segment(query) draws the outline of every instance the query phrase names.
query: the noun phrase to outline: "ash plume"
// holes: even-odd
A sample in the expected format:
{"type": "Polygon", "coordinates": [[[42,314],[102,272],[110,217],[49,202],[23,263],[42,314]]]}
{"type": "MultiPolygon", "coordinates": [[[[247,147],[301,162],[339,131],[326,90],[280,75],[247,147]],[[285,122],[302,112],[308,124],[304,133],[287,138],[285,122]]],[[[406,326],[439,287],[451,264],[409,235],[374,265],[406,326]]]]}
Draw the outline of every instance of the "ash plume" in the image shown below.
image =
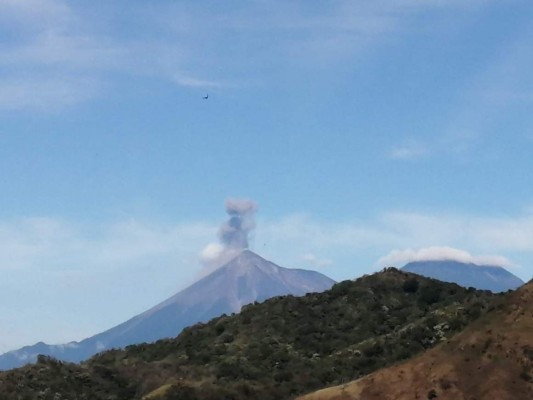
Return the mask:
{"type": "Polygon", "coordinates": [[[231,218],[221,226],[219,233],[219,237],[222,243],[225,247],[238,250],[242,250],[248,248],[248,238],[249,234],[255,227],[254,215],[257,210],[257,206],[253,201],[244,199],[228,199],[226,202],[226,211],[231,218]]]}
{"type": "Polygon", "coordinates": [[[249,237],[255,226],[254,216],[257,210],[257,204],[251,200],[247,199],[227,199],[225,203],[226,211],[230,218],[223,223],[218,232],[219,243],[212,243],[205,247],[201,255],[202,262],[210,271],[223,265],[239,254],[243,250],[247,249],[249,245],[249,237]]]}

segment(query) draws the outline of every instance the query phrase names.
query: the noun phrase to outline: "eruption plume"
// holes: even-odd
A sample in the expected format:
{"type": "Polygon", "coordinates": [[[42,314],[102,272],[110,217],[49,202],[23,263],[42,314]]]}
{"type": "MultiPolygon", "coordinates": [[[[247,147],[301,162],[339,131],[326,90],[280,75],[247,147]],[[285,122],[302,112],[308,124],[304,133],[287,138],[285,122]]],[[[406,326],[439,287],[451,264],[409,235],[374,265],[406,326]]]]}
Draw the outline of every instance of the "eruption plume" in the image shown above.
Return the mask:
{"type": "Polygon", "coordinates": [[[226,212],[230,215],[230,219],[221,226],[219,233],[219,237],[222,243],[225,247],[237,250],[242,250],[248,248],[248,238],[249,234],[255,227],[254,215],[257,209],[256,205],[253,201],[244,199],[228,199],[226,202],[226,212]]]}
{"type": "Polygon", "coordinates": [[[225,203],[226,212],[229,216],[229,220],[222,224],[218,234],[220,243],[212,243],[205,247],[201,255],[202,263],[211,270],[224,264],[236,256],[243,250],[248,248],[249,244],[249,236],[255,227],[255,222],[254,217],[257,207],[256,203],[251,200],[245,199],[227,199],[225,203]]]}

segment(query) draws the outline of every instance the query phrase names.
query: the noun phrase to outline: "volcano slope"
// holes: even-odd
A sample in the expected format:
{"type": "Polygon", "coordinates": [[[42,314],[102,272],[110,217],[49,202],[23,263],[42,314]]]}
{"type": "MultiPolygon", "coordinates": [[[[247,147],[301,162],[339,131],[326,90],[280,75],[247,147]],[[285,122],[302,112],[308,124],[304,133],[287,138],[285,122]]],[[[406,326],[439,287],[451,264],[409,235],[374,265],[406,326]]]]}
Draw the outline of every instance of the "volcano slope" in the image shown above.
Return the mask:
{"type": "Polygon", "coordinates": [[[186,327],[199,322],[205,322],[224,313],[238,313],[243,305],[285,294],[303,295],[309,292],[319,292],[331,288],[335,281],[317,272],[298,269],[290,269],[281,267],[248,250],[244,250],[240,254],[218,269],[154,307],[112,328],[81,341],[60,345],[48,345],[42,342],[32,346],[28,346],[0,355],[0,369],[10,369],[34,362],[39,354],[50,356],[64,361],[79,362],[107,349],[122,348],[128,345],[155,341],[159,339],[175,337],[186,327]]]}
{"type": "Polygon", "coordinates": [[[324,389],[299,398],[299,400],[398,400],[427,399],[450,400],[524,400],[533,398],[533,281],[508,294],[501,305],[473,323],[463,331],[449,340],[411,360],[376,372],[363,378],[340,386],[324,389]]]}
{"type": "Polygon", "coordinates": [[[193,400],[248,399],[274,400],[291,399],[300,394],[329,385],[339,384],[370,373],[413,356],[450,337],[498,303],[501,296],[489,292],[463,288],[455,284],[441,282],[390,268],[375,274],[337,284],[330,290],[301,297],[285,296],[246,306],[236,315],[224,316],[187,328],[176,338],[101,353],[80,365],[58,362],[42,356],[37,364],[0,374],[1,399],[82,399],[101,400],[142,399],[146,400],[165,399],[193,400]]]}

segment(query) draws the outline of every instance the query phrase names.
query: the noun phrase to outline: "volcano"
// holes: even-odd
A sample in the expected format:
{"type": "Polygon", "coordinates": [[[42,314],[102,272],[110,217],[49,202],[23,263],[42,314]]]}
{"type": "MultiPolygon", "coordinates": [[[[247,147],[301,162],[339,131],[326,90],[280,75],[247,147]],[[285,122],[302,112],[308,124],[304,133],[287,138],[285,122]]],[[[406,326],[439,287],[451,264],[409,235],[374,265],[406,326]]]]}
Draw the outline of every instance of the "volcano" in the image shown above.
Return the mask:
{"type": "Polygon", "coordinates": [[[243,305],[281,295],[291,295],[300,296],[310,292],[319,292],[329,289],[335,282],[324,275],[314,271],[283,268],[248,250],[244,250],[236,257],[207,276],[159,304],[119,325],[81,341],[60,345],[49,345],[41,342],[34,345],[11,351],[0,356],[0,369],[10,369],[34,362],[39,354],[47,355],[65,361],[80,362],[99,352],[113,348],[121,348],[128,345],[155,341],[159,339],[177,336],[184,328],[199,322],[205,322],[217,316],[224,314],[238,313],[243,305]]]}
{"type": "Polygon", "coordinates": [[[414,273],[447,282],[456,283],[464,287],[472,287],[482,290],[489,290],[493,292],[503,292],[509,290],[513,290],[523,285],[525,282],[513,274],[502,267],[489,265],[479,265],[471,263],[466,263],[450,260],[430,260],[428,261],[418,261],[409,263],[400,269],[404,271],[414,273]]]}

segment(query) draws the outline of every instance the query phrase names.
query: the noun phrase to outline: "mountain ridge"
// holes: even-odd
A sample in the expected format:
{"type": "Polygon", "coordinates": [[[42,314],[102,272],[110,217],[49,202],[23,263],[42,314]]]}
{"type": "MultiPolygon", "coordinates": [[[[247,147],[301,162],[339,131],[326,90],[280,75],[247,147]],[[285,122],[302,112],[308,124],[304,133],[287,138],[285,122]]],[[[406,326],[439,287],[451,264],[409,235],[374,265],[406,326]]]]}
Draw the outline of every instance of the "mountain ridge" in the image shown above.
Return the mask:
{"type": "Polygon", "coordinates": [[[315,271],[283,268],[248,250],[244,250],[226,264],[179,292],[146,311],[135,316],[116,326],[78,342],[58,345],[49,345],[42,342],[0,355],[0,369],[10,369],[36,360],[38,354],[51,356],[65,361],[78,362],[106,349],[119,348],[133,344],[153,341],[178,335],[182,329],[198,322],[204,322],[219,315],[239,312],[241,306],[257,301],[263,301],[270,297],[287,294],[302,295],[308,292],[326,290],[334,284],[333,280],[315,271]]]}
{"type": "Polygon", "coordinates": [[[487,311],[501,297],[486,291],[468,289],[394,269],[387,269],[378,273],[339,283],[323,293],[310,293],[302,297],[282,296],[245,306],[239,314],[222,316],[188,327],[176,338],[160,340],[154,343],[129,346],[122,350],[112,350],[101,353],[80,365],[59,362],[42,357],[37,364],[0,374],[0,392],[9,400],[21,394],[32,396],[43,389],[67,398],[101,400],[107,399],[112,395],[116,400],[149,399],[167,400],[179,398],[209,400],[230,399],[287,400],[305,392],[367,374],[421,352],[448,338],[487,311]]]}
{"type": "Polygon", "coordinates": [[[503,302],[450,339],[427,351],[404,362],[375,372],[362,378],[339,386],[327,388],[300,397],[296,400],[370,400],[393,399],[397,400],[426,399],[461,400],[491,400],[495,399],[508,400],[533,398],[533,342],[530,335],[533,330],[533,280],[514,291],[506,294],[503,302]]]}

